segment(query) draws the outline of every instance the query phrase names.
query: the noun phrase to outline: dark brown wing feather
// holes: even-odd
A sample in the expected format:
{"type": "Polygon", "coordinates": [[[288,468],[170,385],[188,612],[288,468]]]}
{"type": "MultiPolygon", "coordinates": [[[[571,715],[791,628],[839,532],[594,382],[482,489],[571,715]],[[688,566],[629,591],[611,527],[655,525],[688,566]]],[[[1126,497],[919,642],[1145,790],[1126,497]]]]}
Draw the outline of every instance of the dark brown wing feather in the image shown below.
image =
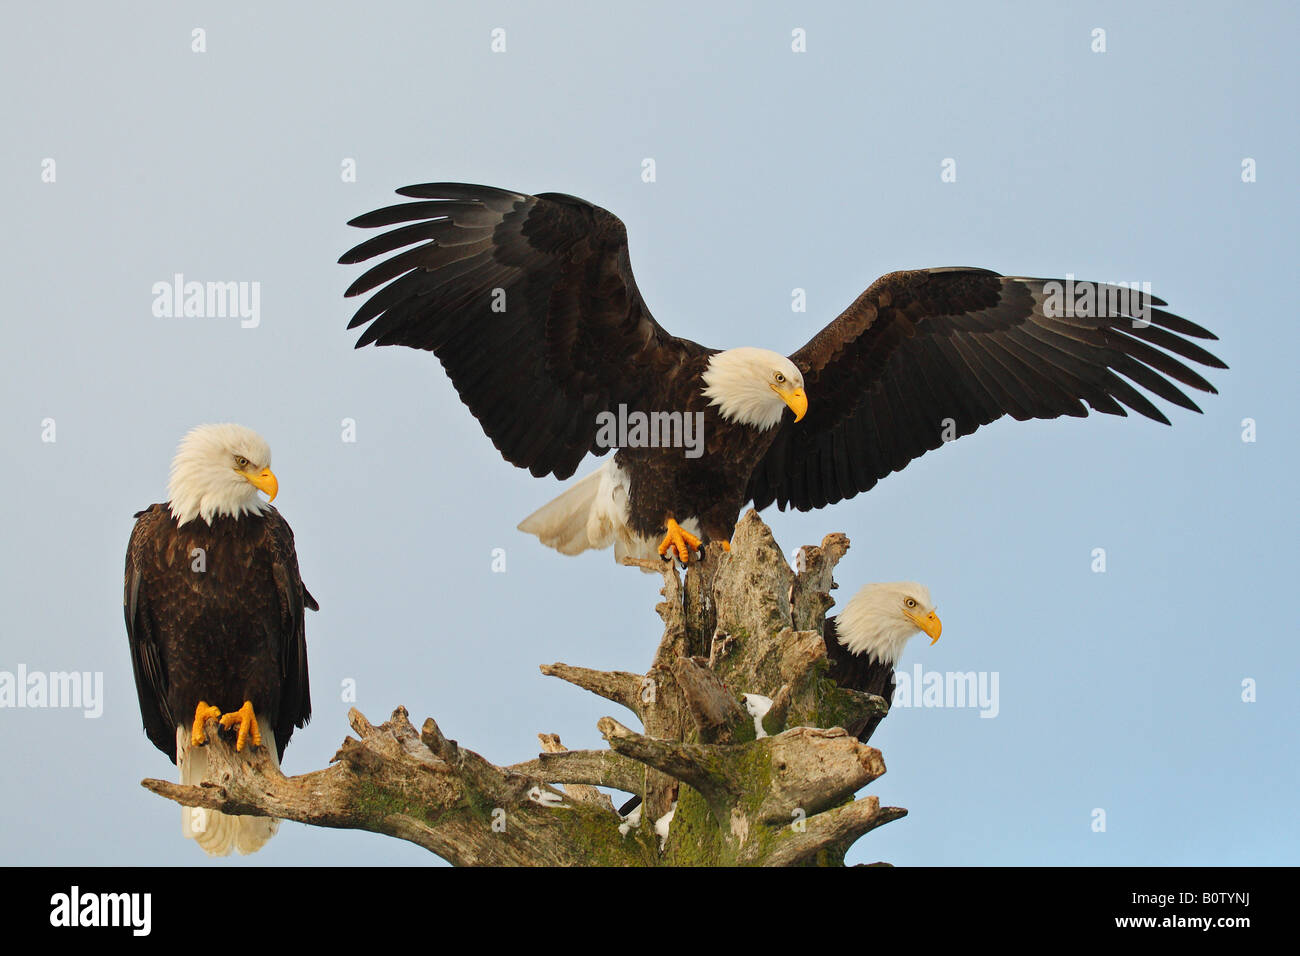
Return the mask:
{"type": "Polygon", "coordinates": [[[348,328],[369,324],[356,344],[401,345],[435,352],[460,395],[505,459],[538,475],[570,476],[587,452],[604,453],[595,446],[597,414],[622,404],[647,411],[682,408],[672,389],[681,384],[673,372],[709,350],[667,333],[652,317],[637,288],[630,266],[625,226],[615,215],[575,197],[552,193],[530,196],[483,186],[442,183],[404,187],[398,193],[416,200],[359,216],[349,224],[369,228],[404,224],[358,245],[339,259],[346,264],[394,253],[357,279],[345,293],[352,297],[390,283],[372,294],[355,314],[348,328]]]}
{"type": "Polygon", "coordinates": [[[277,741],[281,754],[295,727],[304,727],[311,717],[310,691],[305,631],[305,609],[319,611],[319,606],[302,581],[297,560],[293,533],[289,525],[274,508],[266,508],[264,545],[271,554],[273,575],[278,596],[281,624],[280,631],[281,693],[276,721],[277,741]]]}
{"type": "Polygon", "coordinates": [[[144,728],[151,742],[175,761],[175,729],[178,722],[168,706],[168,678],[162,663],[162,638],[153,615],[141,610],[140,597],[146,541],[158,533],[160,528],[168,519],[162,506],[156,505],[135,514],[136,522],[129,540],[125,571],[124,616],[132,658],[133,671],[144,728]]]}
{"type": "Polygon", "coordinates": [[[1169,421],[1134,384],[1188,410],[1201,411],[1174,382],[1213,394],[1213,386],[1174,355],[1211,367],[1226,368],[1223,362],[1187,338],[1216,339],[1210,332],[1159,307],[1166,303],[1149,296],[1149,325],[1133,322],[1133,308],[1117,309],[1102,296],[1092,314],[1044,314],[1054,280],[1006,276],[980,269],[948,268],[891,273],[878,280],[836,319],[791,358],[804,374],[810,409],[798,425],[787,419],[751,478],[749,495],[758,509],[772,503],[807,511],[852,497],[948,439],[966,435],[1006,414],[1018,419],[1086,416],[1089,410],[1124,416],[1126,407],[1166,425],[1169,421]]]}

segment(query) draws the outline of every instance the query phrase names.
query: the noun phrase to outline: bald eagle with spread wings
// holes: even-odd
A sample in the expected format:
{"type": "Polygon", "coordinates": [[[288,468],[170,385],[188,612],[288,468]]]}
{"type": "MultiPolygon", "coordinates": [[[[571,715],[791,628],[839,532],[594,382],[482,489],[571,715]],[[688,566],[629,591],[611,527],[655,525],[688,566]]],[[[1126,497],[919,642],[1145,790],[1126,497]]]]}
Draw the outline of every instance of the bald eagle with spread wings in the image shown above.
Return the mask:
{"type": "Polygon", "coordinates": [[[519,527],[566,554],[614,545],[616,558],[674,554],[685,563],[709,539],[727,545],[744,504],[810,510],[851,498],[930,450],[1006,415],[1021,420],[1134,412],[1168,425],[1168,419],[1138,387],[1185,409],[1201,411],[1178,385],[1214,394],[1214,386],[1180,359],[1222,370],[1224,363],[1191,340],[1216,339],[1209,331],[1165,310],[1163,300],[1119,286],[1006,276],[980,268],[948,267],[891,272],[878,280],[791,357],[751,346],[718,351],[672,335],[654,320],[634,281],[624,224],[611,213],[576,197],[551,192],[532,196],[484,186],[440,182],[399,189],[409,200],[352,219],[353,227],[393,227],[343,254],[344,265],[388,255],[349,286],[347,297],[372,292],[348,327],[367,326],[355,345],[402,345],[435,353],[459,394],[505,459],[537,476],[570,477],[586,455],[618,449],[611,460],[523,521],[519,527]]]}

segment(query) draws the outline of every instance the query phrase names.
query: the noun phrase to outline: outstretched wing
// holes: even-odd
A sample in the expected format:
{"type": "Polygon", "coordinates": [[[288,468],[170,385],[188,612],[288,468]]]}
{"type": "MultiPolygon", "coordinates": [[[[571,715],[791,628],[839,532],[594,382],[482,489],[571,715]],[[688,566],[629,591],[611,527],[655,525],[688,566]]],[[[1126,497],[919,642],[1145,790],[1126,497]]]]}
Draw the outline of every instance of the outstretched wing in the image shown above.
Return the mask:
{"type": "Polygon", "coordinates": [[[358,278],[345,293],[352,297],[389,283],[370,297],[355,314],[348,328],[369,324],[356,344],[401,345],[435,352],[460,395],[506,460],[537,475],[570,476],[588,452],[604,453],[595,443],[598,413],[623,405],[646,410],[671,409],[672,386],[691,359],[710,353],[698,344],[671,336],[655,322],[640,295],[630,267],[625,226],[616,216],[579,198],[553,193],[530,196],[477,185],[440,183],[405,187],[397,193],[418,200],[381,209],[351,220],[351,225],[369,228],[404,224],[358,245],[340,258],[345,265],[396,252],[358,278]]]}
{"type": "Polygon", "coordinates": [[[751,478],[749,494],[758,509],[773,502],[805,511],[850,498],[928,451],[1007,414],[1019,420],[1087,415],[1089,410],[1124,416],[1126,407],[1166,425],[1169,421],[1134,384],[1178,406],[1201,411],[1174,382],[1213,394],[1213,385],[1174,356],[1219,369],[1227,365],[1188,339],[1216,339],[1209,331],[1166,311],[1164,301],[1113,286],[1017,277],[967,267],[894,272],[877,280],[851,306],[791,358],[803,373],[810,401],[808,413],[798,425],[787,419],[751,478]],[[1090,304],[1084,296],[1089,285],[1095,294],[1090,304]]]}

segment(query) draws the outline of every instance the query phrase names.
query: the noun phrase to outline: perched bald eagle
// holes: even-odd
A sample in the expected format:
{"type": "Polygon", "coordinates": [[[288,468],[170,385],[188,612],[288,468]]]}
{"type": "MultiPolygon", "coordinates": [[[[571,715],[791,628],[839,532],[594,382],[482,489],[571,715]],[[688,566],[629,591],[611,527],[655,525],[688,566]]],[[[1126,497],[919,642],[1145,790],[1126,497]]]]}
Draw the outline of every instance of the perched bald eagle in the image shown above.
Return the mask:
{"type": "Polygon", "coordinates": [[[619,448],[612,460],[523,521],[519,527],[566,554],[614,545],[616,557],[674,553],[685,562],[703,539],[728,543],[745,502],[808,510],[851,498],[917,457],[1004,415],[1024,419],[1133,411],[1168,425],[1168,419],[1129,381],[1183,408],[1200,411],[1174,382],[1213,394],[1211,383],[1173,356],[1220,369],[1226,365],[1189,339],[1215,339],[1210,332],[1161,308],[1164,301],[1111,286],[1004,276],[975,267],[898,271],[880,278],[830,324],[790,357],[753,347],[718,351],[670,334],[654,320],[633,279],[624,224],[612,214],[576,197],[551,192],[533,196],[482,186],[440,182],[397,190],[413,200],[352,219],[354,227],[396,227],[356,246],[339,259],[347,265],[394,252],[351,284],[348,297],[376,290],[355,314],[348,328],[368,325],[356,344],[401,345],[435,352],[463,400],[506,460],[539,476],[570,477],[585,456],[619,448]]]}
{"type": "MultiPolygon", "coordinates": [[[[823,635],[830,666],[828,676],[842,687],[882,697],[892,703],[895,686],[894,672],[906,641],[920,632],[926,633],[933,643],[939,639],[942,627],[927,587],[914,582],[870,583],[858,591],[839,615],[826,618],[823,635]]],[[[844,728],[866,743],[883,717],[874,715],[853,726],[844,728]]]]}
{"type": "MultiPolygon", "coordinates": [[[[304,622],[306,608],[319,609],[300,578],[292,531],[276,509],[257,497],[260,490],[273,500],[278,490],[267,443],[251,429],[231,424],[197,426],[182,439],[172,465],[168,501],[137,513],[126,556],[124,612],[144,730],[154,745],[179,765],[182,784],[201,784],[207,770],[205,719],[218,719],[220,727],[236,731],[236,748],[266,746],[278,762],[294,730],[307,724],[311,711],[304,622]]],[[[212,855],[255,852],[275,833],[279,820],[183,808],[183,833],[212,855]]]]}

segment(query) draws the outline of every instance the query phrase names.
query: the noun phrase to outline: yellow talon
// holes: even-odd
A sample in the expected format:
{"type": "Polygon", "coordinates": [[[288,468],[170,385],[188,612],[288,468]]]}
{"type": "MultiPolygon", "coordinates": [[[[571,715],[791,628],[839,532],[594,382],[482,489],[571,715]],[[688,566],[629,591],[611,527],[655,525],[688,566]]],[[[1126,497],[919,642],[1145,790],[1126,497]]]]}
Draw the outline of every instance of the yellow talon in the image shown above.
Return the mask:
{"type": "Polygon", "coordinates": [[[690,554],[701,547],[701,539],[684,530],[673,518],[667,520],[666,534],[658,549],[659,556],[665,557],[670,548],[675,550],[682,564],[689,564],[690,554]]]}
{"type": "Polygon", "coordinates": [[[246,742],[250,737],[254,747],[261,746],[262,742],[259,729],[255,718],[251,701],[246,700],[241,708],[237,711],[222,715],[220,719],[221,727],[228,729],[238,723],[236,746],[237,752],[242,752],[246,742]]]}
{"type": "Polygon", "coordinates": [[[220,709],[201,700],[197,705],[192,725],[191,740],[192,746],[200,746],[206,744],[207,740],[203,726],[205,719],[221,719],[220,709]]]}
{"type": "Polygon", "coordinates": [[[721,546],[724,552],[729,553],[731,549],[730,542],[725,540],[721,542],[721,546]]]}

